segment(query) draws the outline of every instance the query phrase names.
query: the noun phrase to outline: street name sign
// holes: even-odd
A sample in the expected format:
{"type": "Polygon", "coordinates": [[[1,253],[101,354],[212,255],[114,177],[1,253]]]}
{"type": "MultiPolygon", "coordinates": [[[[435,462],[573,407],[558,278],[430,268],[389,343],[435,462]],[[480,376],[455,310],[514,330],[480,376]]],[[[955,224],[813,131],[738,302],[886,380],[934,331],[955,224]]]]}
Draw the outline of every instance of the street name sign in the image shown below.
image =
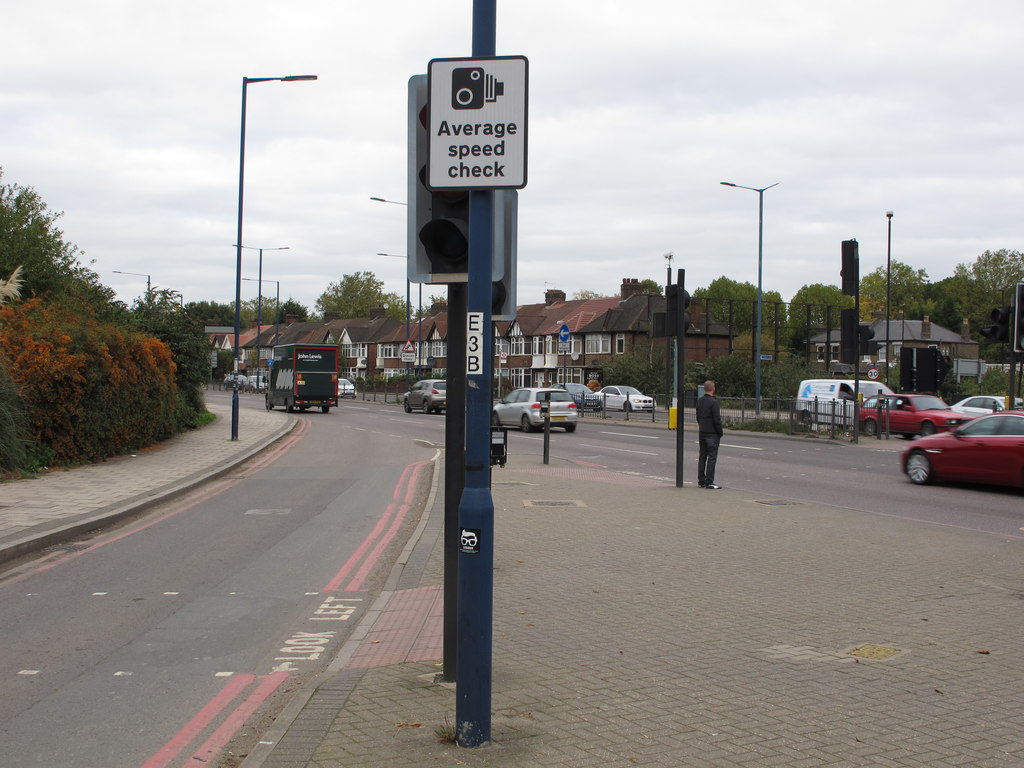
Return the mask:
{"type": "Polygon", "coordinates": [[[427,187],[432,190],[474,189],[479,190],[518,189],[526,186],[527,146],[528,62],[522,55],[509,57],[434,59],[428,64],[428,160],[427,187]]]}

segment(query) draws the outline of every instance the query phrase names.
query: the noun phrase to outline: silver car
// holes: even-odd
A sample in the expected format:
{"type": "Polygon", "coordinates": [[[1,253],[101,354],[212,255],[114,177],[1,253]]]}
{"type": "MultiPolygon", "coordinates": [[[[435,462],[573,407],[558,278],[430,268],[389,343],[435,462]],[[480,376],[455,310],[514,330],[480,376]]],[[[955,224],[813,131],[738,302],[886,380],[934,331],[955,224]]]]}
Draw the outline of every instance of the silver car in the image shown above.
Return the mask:
{"type": "Polygon", "coordinates": [[[345,398],[356,399],[356,390],[354,384],[349,380],[345,378],[338,378],[337,394],[338,399],[345,398]]]}
{"type": "Polygon", "coordinates": [[[1004,398],[990,395],[979,395],[963,399],[949,407],[954,411],[958,413],[977,415],[984,415],[1005,410],[1004,403],[1004,398]]]}
{"type": "Polygon", "coordinates": [[[521,388],[512,391],[493,406],[492,415],[492,425],[517,426],[526,433],[543,427],[544,415],[541,402],[549,397],[550,419],[551,426],[563,428],[567,432],[575,432],[578,419],[578,410],[571,394],[561,388],[521,388]]]}
{"type": "Polygon", "coordinates": [[[645,395],[633,386],[606,386],[599,390],[596,394],[600,397],[605,410],[639,411],[654,411],[654,399],[645,395]]]}
{"type": "Polygon", "coordinates": [[[438,413],[446,408],[446,380],[427,379],[416,382],[405,394],[403,398],[403,405],[405,412],[409,413],[419,408],[425,413],[438,413]]]}

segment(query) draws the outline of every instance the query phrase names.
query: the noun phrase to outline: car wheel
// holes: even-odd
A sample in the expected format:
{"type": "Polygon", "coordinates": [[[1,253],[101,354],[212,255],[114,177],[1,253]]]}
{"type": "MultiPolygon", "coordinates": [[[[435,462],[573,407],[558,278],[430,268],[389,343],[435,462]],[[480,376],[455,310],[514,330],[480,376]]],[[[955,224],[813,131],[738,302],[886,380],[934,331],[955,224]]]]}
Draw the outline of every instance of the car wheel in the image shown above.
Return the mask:
{"type": "Polygon", "coordinates": [[[934,434],[936,430],[935,424],[929,421],[926,421],[921,424],[920,429],[920,436],[929,436],[934,434]]]}
{"type": "Polygon", "coordinates": [[[877,432],[877,425],[874,419],[868,419],[864,422],[863,429],[865,435],[870,436],[875,436],[877,432]]]}
{"type": "Polygon", "coordinates": [[[915,450],[907,457],[906,472],[910,480],[914,483],[920,485],[928,484],[933,481],[934,475],[929,458],[925,452],[920,450],[915,450]]]}
{"type": "Polygon", "coordinates": [[[524,414],[521,419],[520,426],[522,432],[526,432],[528,433],[534,431],[528,415],[524,414]]]}
{"type": "Polygon", "coordinates": [[[429,401],[425,397],[422,402],[422,406],[421,407],[424,414],[430,414],[430,406],[429,401]]]}
{"type": "Polygon", "coordinates": [[[496,412],[492,412],[491,421],[491,426],[500,426],[500,418],[496,412]]]}
{"type": "Polygon", "coordinates": [[[566,433],[571,433],[576,431],[576,425],[566,425],[564,428],[566,433]]]}
{"type": "Polygon", "coordinates": [[[412,408],[410,405],[408,398],[403,398],[403,406],[405,413],[412,413],[412,408]]]}

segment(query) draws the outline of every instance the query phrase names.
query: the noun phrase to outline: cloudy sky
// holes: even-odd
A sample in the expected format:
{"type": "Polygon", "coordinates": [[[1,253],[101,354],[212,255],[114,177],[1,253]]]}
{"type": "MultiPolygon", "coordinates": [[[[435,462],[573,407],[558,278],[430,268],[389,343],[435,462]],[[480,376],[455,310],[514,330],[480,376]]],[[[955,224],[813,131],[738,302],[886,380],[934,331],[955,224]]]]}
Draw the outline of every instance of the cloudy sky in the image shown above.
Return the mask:
{"type": "MultiPolygon", "coordinates": [[[[764,193],[764,287],[788,299],[805,283],[839,284],[840,241],[859,239],[862,275],[886,262],[887,211],[892,211],[892,257],[940,279],[987,249],[1024,249],[1024,4],[1017,0],[717,0],[498,0],[497,54],[526,56],[530,61],[529,184],[519,195],[519,303],[542,302],[545,288],[615,294],[623,277],[665,279],[665,252],[673,252],[691,290],[722,276],[757,284],[757,193],[719,183],[773,188],[764,193]]],[[[290,250],[264,253],[263,276],[280,282],[281,293],[311,307],[329,283],[356,271],[373,271],[391,292],[405,293],[405,262],[376,253],[405,254],[405,208],[369,199],[406,200],[406,82],[433,58],[470,56],[472,0],[305,0],[289,3],[181,0],[170,5],[124,0],[55,0],[7,5],[4,12],[4,76],[0,82],[0,160],[5,182],[34,187],[51,209],[64,212],[59,226],[106,282],[128,303],[145,291],[145,279],[113,271],[148,273],[156,287],[180,290],[187,301],[234,299],[241,78],[316,74],[317,82],[250,84],[248,96],[244,242],[248,246],[290,250]]],[[[244,276],[257,277],[256,253],[245,251],[244,276]]],[[[256,297],[256,284],[243,282],[243,297],[256,297]]],[[[444,290],[425,285],[424,297],[444,290]]]]}

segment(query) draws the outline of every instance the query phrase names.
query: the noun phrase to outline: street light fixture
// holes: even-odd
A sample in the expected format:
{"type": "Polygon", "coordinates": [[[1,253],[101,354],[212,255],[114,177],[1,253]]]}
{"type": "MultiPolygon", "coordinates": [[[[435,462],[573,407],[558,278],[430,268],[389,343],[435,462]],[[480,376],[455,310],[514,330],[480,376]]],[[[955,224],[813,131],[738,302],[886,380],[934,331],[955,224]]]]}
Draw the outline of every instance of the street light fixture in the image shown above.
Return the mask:
{"type": "Polygon", "coordinates": [[[118,274],[146,277],[147,279],[147,284],[146,297],[148,303],[151,299],[151,277],[149,274],[129,272],[116,270],[111,271],[118,274]]]}
{"type": "MultiPolygon", "coordinates": [[[[267,279],[265,282],[273,282],[276,286],[275,311],[275,329],[274,346],[276,346],[279,338],[280,306],[280,281],[267,279]]],[[[261,282],[254,278],[242,278],[244,281],[261,282]]],[[[257,342],[259,338],[259,334],[257,335],[257,342]]]]}
{"type": "Polygon", "coordinates": [[[247,90],[248,83],[255,83],[273,81],[291,82],[296,81],[317,81],[317,75],[290,75],[281,77],[242,78],[240,146],[236,248],[236,275],[234,339],[234,367],[231,426],[231,440],[238,440],[239,412],[238,370],[240,348],[240,317],[243,226],[244,169],[247,90]]]}
{"type": "Polygon", "coordinates": [[[762,310],[763,298],[762,277],[763,255],[763,192],[780,184],[780,181],[763,188],[756,188],[723,181],[719,183],[725,186],[750,190],[758,193],[759,201],[758,246],[757,302],[756,311],[755,362],[755,413],[760,415],[761,405],[761,377],[762,329],[762,310]]]}
{"type": "MultiPolygon", "coordinates": [[[[407,272],[406,284],[407,288],[406,293],[406,342],[410,341],[411,329],[410,330],[411,302],[411,285],[407,272]]],[[[409,205],[405,202],[395,201],[371,195],[370,200],[378,202],[405,206],[409,205]]],[[[403,255],[377,252],[377,256],[386,256],[408,259],[408,257],[403,255]]],[[[422,303],[422,284],[420,284],[420,303],[422,303]]],[[[418,360],[421,349],[417,352],[417,360],[418,360]]]]}

